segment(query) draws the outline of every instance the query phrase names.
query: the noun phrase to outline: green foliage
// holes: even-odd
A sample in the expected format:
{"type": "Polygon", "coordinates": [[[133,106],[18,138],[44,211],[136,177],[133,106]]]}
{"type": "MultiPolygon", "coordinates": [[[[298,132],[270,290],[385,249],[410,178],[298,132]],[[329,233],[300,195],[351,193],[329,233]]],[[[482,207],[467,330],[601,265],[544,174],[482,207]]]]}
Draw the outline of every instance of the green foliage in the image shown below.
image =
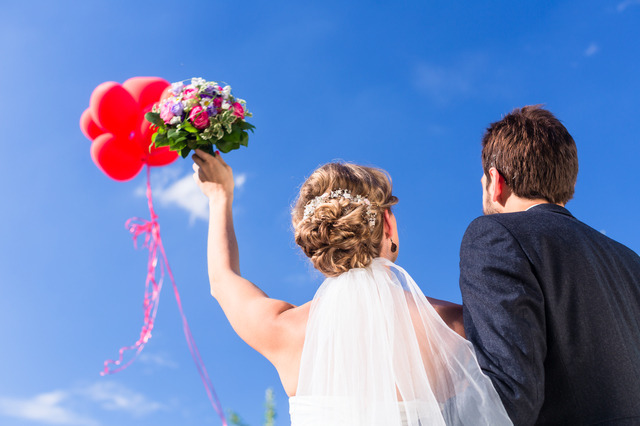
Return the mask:
{"type": "MultiPolygon", "coordinates": [[[[249,135],[247,131],[254,132],[255,126],[234,115],[231,110],[225,110],[209,119],[210,125],[205,129],[196,129],[186,116],[182,122],[174,124],[166,124],[160,117],[159,112],[147,112],[144,118],[157,128],[152,138],[152,145],[158,148],[167,146],[172,150],[177,152],[185,159],[193,149],[200,149],[211,154],[217,149],[223,153],[227,153],[243,146],[248,147],[249,135]]],[[[252,116],[248,112],[247,117],[252,116]]]]}
{"type": "Polygon", "coordinates": [[[155,126],[164,126],[164,122],[160,117],[159,113],[151,112],[149,112],[145,114],[145,119],[155,126]]]}
{"type": "Polygon", "coordinates": [[[232,411],[230,411],[228,417],[229,425],[232,426],[249,426],[249,425],[243,422],[240,416],[236,413],[232,411]]]}
{"type": "MultiPolygon", "coordinates": [[[[268,388],[265,393],[265,401],[264,405],[265,411],[264,418],[264,422],[263,426],[276,426],[275,420],[277,416],[275,399],[273,389],[268,388]]],[[[228,416],[229,426],[248,426],[236,412],[230,410],[228,416]]]]}
{"type": "Polygon", "coordinates": [[[275,399],[273,389],[268,388],[265,393],[265,419],[264,426],[275,426],[276,410],[275,399]]]}

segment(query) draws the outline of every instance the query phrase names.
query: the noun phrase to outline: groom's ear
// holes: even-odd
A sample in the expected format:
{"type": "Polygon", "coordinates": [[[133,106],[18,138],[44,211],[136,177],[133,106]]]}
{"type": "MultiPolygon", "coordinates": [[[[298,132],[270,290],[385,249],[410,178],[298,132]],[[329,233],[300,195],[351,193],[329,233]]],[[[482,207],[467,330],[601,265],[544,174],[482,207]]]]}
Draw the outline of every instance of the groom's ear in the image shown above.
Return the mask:
{"type": "Polygon", "coordinates": [[[504,178],[498,171],[495,167],[491,167],[489,171],[490,178],[491,178],[488,189],[492,202],[497,202],[501,204],[505,204],[503,199],[506,194],[506,182],[504,178]]]}

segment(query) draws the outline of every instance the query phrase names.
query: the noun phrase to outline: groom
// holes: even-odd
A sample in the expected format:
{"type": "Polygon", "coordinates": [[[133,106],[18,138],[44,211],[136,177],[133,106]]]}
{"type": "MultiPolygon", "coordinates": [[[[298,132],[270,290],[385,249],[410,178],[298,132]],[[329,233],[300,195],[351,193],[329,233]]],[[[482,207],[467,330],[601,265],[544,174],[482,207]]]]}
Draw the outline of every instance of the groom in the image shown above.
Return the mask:
{"type": "Polygon", "coordinates": [[[474,344],[481,367],[490,377],[515,425],[640,425],[640,258],[634,252],[576,219],[564,206],[572,198],[578,170],[577,150],[574,141],[564,126],[548,111],[537,106],[528,106],[514,111],[489,127],[482,141],[484,216],[472,221],[461,244],[460,279],[467,338],[474,344]]]}

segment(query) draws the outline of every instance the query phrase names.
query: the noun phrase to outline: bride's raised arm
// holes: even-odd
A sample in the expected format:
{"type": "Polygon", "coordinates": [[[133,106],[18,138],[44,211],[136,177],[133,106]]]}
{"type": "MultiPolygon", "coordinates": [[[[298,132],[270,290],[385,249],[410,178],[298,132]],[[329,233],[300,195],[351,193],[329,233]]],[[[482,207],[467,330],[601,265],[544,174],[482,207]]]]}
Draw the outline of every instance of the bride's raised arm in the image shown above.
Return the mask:
{"type": "Polygon", "coordinates": [[[293,340],[291,334],[297,333],[287,313],[297,306],[286,302],[269,298],[259,287],[240,276],[239,254],[232,217],[232,209],[234,182],[232,168],[218,155],[214,156],[197,149],[194,157],[194,179],[202,191],[209,199],[210,215],[208,241],[208,266],[211,294],[219,303],[236,333],[248,344],[275,364],[278,354],[288,349],[287,345],[293,340]]]}

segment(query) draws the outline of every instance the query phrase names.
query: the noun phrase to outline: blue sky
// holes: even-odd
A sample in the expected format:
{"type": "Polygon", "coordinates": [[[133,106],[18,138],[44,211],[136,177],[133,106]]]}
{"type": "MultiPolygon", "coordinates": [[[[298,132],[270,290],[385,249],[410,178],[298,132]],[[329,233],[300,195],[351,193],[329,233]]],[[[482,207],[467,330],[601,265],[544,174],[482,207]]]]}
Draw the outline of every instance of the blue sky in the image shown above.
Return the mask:
{"type": "MultiPolygon", "coordinates": [[[[135,76],[160,76],[172,82],[196,76],[230,83],[236,95],[247,100],[256,128],[249,147],[225,156],[239,178],[234,212],[244,274],[272,296],[298,304],[309,301],[321,280],[294,245],[287,212],[303,179],[318,165],[338,158],[388,169],[394,180],[401,245],[399,264],[408,269],[427,295],[459,302],[457,249],[467,224],[481,212],[480,138],[485,127],[518,105],[543,103],[563,121],[578,144],[580,170],[575,198],[567,206],[578,218],[639,252],[640,232],[637,222],[640,149],[640,0],[531,2],[367,2],[361,1],[259,2],[90,0],[86,1],[31,1],[4,3],[0,15],[0,75],[6,95],[0,106],[2,207],[0,211],[0,379],[0,425],[219,425],[192,362],[182,332],[176,303],[168,287],[163,292],[154,333],[141,358],[128,370],[109,377],[99,377],[103,361],[137,338],[141,325],[146,251],[135,250],[123,223],[131,216],[149,216],[143,194],[144,173],[129,182],[113,182],[95,167],[77,123],[94,87],[105,81],[122,81],[135,76]]],[[[288,404],[276,373],[269,363],[236,337],[208,290],[206,263],[206,202],[190,182],[191,161],[180,161],[151,172],[163,239],[190,325],[224,408],[238,411],[249,425],[260,425],[265,389],[275,389],[279,425],[288,425],[288,404]]]]}

